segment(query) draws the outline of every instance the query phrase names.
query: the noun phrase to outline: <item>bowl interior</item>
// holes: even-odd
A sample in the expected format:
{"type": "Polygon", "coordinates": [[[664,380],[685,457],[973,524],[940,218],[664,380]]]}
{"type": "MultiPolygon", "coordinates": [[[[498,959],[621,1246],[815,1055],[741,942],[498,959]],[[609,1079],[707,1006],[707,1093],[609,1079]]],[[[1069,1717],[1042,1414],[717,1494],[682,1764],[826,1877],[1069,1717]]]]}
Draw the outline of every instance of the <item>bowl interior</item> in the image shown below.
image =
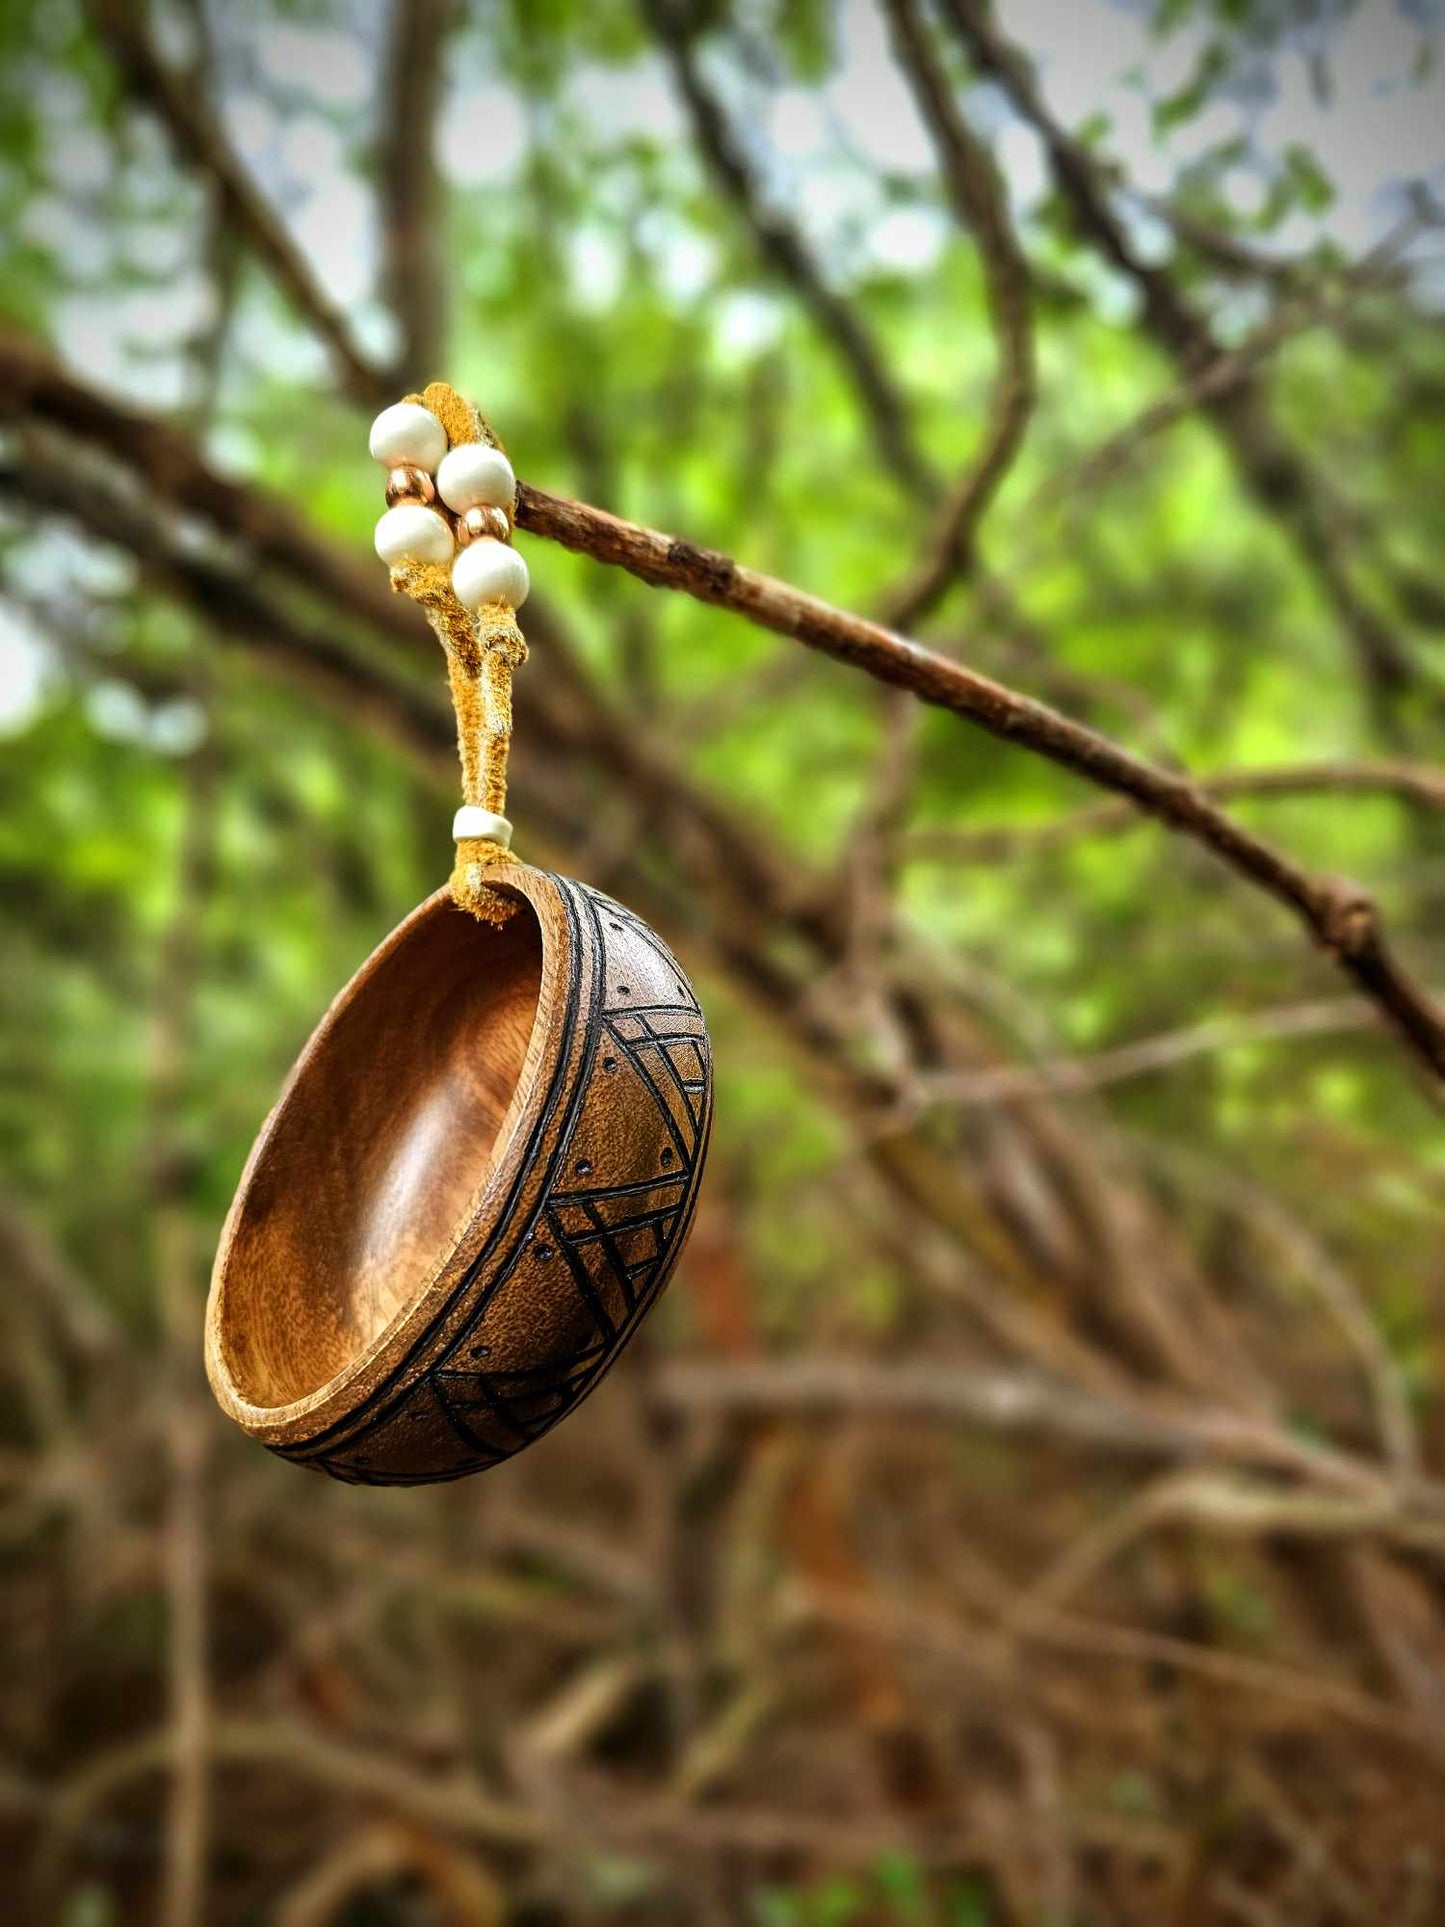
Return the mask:
{"type": "Polygon", "coordinates": [[[443,898],[428,904],[362,971],[318,1032],[272,1122],[237,1210],[223,1281],[221,1351],[236,1392],[253,1406],[278,1408],[318,1391],[363,1354],[449,1257],[492,1165],[500,1128],[522,1072],[539,1006],[543,945],[536,914],[525,899],[502,929],[479,922],[443,898]]]}

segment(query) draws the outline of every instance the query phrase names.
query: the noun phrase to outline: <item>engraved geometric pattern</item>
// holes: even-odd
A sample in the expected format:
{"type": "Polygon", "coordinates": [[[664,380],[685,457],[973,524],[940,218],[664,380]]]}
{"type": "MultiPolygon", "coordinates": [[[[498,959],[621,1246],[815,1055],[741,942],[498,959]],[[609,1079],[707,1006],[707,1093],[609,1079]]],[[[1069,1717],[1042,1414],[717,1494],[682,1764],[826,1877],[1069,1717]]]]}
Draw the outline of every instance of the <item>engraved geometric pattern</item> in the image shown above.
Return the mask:
{"type": "Polygon", "coordinates": [[[712,1120],[711,1053],[701,1009],[675,959],[648,925],[601,893],[566,878],[553,877],[573,934],[565,1007],[570,1039],[543,1108],[529,1162],[545,1164],[545,1175],[524,1215],[504,1212],[499,1237],[477,1254],[410,1351],[356,1411],[302,1443],[275,1447],[283,1456],[354,1484],[421,1484],[456,1479],[498,1463],[542,1436],[583,1398],[610,1368],[665,1287],[691,1226],[712,1120]],[[596,1079],[633,1079],[651,1102],[632,1107],[645,1121],[621,1146],[608,1137],[592,1144],[586,1095],[596,1079]],[[443,1450],[427,1448],[428,1470],[415,1472],[415,1441],[443,1439],[443,1450]]]}

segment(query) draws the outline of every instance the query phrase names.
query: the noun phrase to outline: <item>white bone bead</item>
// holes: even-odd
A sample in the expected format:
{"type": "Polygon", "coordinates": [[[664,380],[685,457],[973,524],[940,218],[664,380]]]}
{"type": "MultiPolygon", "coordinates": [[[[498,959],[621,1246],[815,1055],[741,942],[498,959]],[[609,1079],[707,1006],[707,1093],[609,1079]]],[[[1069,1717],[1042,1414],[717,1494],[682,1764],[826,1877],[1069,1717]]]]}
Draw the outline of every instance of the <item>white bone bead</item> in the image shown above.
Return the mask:
{"type": "Polygon", "coordinates": [[[499,449],[479,442],[461,444],[451,449],[443,458],[436,472],[437,487],[445,503],[460,514],[473,507],[499,507],[511,513],[515,503],[516,487],[514,472],[508,459],[499,449]]]}
{"type": "Polygon", "coordinates": [[[452,569],[452,587],[460,602],[474,612],[489,603],[501,602],[516,610],[525,601],[529,587],[528,571],[521,557],[512,548],[493,538],[485,537],[473,542],[458,554],[452,569]]]}
{"type": "Polygon", "coordinates": [[[452,557],[454,546],[452,531],[442,516],[433,509],[413,504],[399,504],[383,513],[377,524],[374,539],[377,553],[390,568],[407,561],[445,565],[452,557]]]}
{"type": "Polygon", "coordinates": [[[504,817],[479,806],[464,805],[455,812],[452,831],[455,840],[480,839],[492,842],[504,849],[510,848],[512,833],[512,823],[504,817]]]}
{"type": "Polygon", "coordinates": [[[418,403],[400,402],[385,409],[376,417],[371,427],[369,443],[371,455],[387,469],[412,465],[434,474],[447,452],[447,435],[439,419],[429,410],[418,403]]]}

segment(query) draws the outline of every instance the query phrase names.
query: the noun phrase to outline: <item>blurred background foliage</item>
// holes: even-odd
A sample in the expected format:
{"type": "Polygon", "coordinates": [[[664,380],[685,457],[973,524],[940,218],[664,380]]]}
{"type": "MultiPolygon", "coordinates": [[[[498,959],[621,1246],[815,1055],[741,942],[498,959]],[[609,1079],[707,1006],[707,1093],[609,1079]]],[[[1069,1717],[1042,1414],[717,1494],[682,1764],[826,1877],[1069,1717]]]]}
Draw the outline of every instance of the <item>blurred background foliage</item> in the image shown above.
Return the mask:
{"type": "Polygon", "coordinates": [[[916,634],[1161,761],[1239,785],[1229,805],[1308,867],[1366,883],[1420,981],[1445,990],[1442,481],[1441,10],[1427,0],[963,4],[514,0],[383,5],[43,2],[0,7],[0,503],[5,1196],[1,1829],[21,1918],[108,1921],[1329,1922],[1444,1918],[1445,1619],[1439,1385],[1445,1125],[1424,1076],[1283,915],[1189,843],[1109,809],[1050,765],[713,610],[524,536],[539,607],[518,695],[517,846],[636,905],[689,963],[715,1033],[719,1121],[700,1232],[642,1350],[568,1429],[482,1480],[435,1495],[332,1491],[224,1435],[201,1386],[197,1332],[209,1256],[253,1132],[326,1001],[450,863],[448,717],[430,640],[379,606],[369,414],[439,373],[484,406],[526,479],[726,552],[849,609],[887,608],[981,444],[1009,331],[992,325],[990,272],[916,102],[913,22],[1026,258],[1037,391],[1020,448],[916,634]],[[1121,252],[1084,219],[1060,151],[1076,155],[1121,252]],[[297,536],[288,561],[257,503],[297,536]]]}

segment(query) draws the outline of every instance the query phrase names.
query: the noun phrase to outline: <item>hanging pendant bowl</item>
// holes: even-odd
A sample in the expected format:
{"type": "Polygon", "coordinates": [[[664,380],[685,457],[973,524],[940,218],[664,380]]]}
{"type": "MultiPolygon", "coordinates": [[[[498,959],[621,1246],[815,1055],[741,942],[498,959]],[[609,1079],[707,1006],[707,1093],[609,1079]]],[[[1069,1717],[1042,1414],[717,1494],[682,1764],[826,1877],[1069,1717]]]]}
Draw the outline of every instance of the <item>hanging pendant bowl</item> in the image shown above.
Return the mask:
{"type": "Polygon", "coordinates": [[[667,1283],[690,1229],[711,1126],[713,1069],[698,1000],[670,952],[640,919],[585,885],[514,863],[501,886],[518,907],[502,928],[478,922],[438,891],[390,934],[340,994],[304,1049],[251,1153],[222,1236],[206,1312],[206,1363],[219,1404],[248,1433],[290,1460],[360,1484],[420,1484],[454,1479],[496,1464],[537,1439],[585,1397],[618,1356],[667,1283]]]}

